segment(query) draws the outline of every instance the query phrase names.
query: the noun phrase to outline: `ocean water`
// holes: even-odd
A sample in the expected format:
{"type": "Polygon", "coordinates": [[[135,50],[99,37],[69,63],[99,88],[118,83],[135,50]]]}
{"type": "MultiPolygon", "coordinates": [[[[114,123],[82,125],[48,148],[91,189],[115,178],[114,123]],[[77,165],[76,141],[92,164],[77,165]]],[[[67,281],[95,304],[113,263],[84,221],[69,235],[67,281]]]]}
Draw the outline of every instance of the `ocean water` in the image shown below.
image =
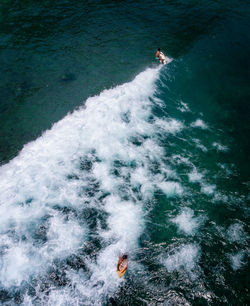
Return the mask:
{"type": "Polygon", "coordinates": [[[250,65],[249,2],[241,0],[203,0],[85,1],[63,0],[38,2],[2,0],[0,4],[0,164],[0,304],[6,305],[247,305],[249,298],[249,204],[250,197],[249,166],[249,97],[250,65]],[[129,260],[128,271],[120,280],[115,272],[120,254],[128,253],[129,260]],[[161,67],[154,59],[155,50],[160,46],[171,62],[161,67]]]}

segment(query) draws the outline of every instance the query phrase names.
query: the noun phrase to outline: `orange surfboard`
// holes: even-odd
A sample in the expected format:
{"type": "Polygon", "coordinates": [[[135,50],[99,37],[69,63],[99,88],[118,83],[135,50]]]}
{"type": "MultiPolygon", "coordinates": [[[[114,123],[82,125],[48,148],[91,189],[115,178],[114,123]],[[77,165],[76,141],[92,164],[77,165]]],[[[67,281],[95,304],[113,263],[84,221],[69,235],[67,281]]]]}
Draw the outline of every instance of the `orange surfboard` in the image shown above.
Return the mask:
{"type": "Polygon", "coordinates": [[[117,273],[120,279],[123,275],[124,275],[127,269],[128,263],[127,255],[124,255],[120,257],[117,265],[117,273]]]}

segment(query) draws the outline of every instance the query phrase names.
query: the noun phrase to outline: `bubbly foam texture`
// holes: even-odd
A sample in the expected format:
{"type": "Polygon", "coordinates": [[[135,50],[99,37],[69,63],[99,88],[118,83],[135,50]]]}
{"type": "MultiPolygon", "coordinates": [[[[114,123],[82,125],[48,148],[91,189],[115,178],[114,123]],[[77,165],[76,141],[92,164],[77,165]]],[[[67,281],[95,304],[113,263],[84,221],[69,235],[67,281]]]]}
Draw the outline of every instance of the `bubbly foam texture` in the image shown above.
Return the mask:
{"type": "Polygon", "coordinates": [[[171,58],[165,55],[166,64],[168,64],[173,61],[173,58],[171,58]]]}
{"type": "Polygon", "coordinates": [[[192,209],[188,208],[184,208],[180,213],[179,215],[178,215],[174,218],[170,219],[170,221],[174,223],[178,226],[178,230],[181,232],[183,232],[187,235],[194,235],[197,231],[201,224],[203,223],[204,219],[204,218],[200,216],[198,217],[194,217],[194,212],[192,209]]]}
{"type": "Polygon", "coordinates": [[[202,192],[209,196],[213,195],[216,189],[216,185],[212,184],[209,184],[202,182],[201,187],[201,192],[202,192]]]}
{"type": "Polygon", "coordinates": [[[203,178],[203,174],[199,173],[195,167],[192,171],[193,172],[188,173],[188,177],[190,182],[200,182],[203,178]]]}
{"type": "Polygon", "coordinates": [[[238,223],[237,223],[230,225],[230,226],[227,231],[227,235],[229,240],[233,242],[239,242],[239,243],[243,242],[247,239],[247,235],[244,230],[243,227],[243,225],[238,223]]]}
{"type": "Polygon", "coordinates": [[[228,147],[217,142],[213,142],[213,144],[212,144],[214,148],[216,148],[217,151],[221,151],[226,152],[229,150],[228,147]]]}
{"type": "Polygon", "coordinates": [[[234,271],[236,271],[242,268],[246,263],[244,260],[245,254],[245,252],[243,251],[239,251],[238,253],[229,255],[230,260],[231,262],[231,266],[234,271]]]}
{"type": "Polygon", "coordinates": [[[189,160],[190,159],[181,155],[173,155],[172,157],[176,164],[185,164],[191,166],[193,166],[193,163],[189,160]]]}
{"type": "Polygon", "coordinates": [[[197,245],[193,244],[188,244],[180,247],[174,250],[174,253],[170,255],[171,254],[167,255],[167,258],[162,260],[162,262],[169,272],[178,271],[182,270],[183,269],[188,272],[190,272],[195,269],[196,265],[197,266],[200,255],[200,249],[197,245]]]}
{"type": "Polygon", "coordinates": [[[162,182],[158,184],[158,186],[164,193],[167,197],[171,197],[177,195],[181,195],[183,193],[183,189],[179,183],[177,182],[173,182],[170,181],[166,182],[162,182]]]}
{"type": "Polygon", "coordinates": [[[207,183],[206,179],[205,178],[205,172],[201,173],[198,171],[196,167],[192,164],[192,170],[189,174],[188,172],[188,178],[190,182],[195,183],[199,183],[201,187],[201,192],[205,194],[210,197],[213,196],[215,197],[219,195],[217,194],[215,194],[216,189],[216,185],[207,183]]]}
{"type": "Polygon", "coordinates": [[[158,119],[156,122],[156,123],[160,128],[169,133],[175,134],[176,133],[181,131],[184,127],[183,123],[175,119],[171,119],[165,120],[158,119]]]}
{"type": "Polygon", "coordinates": [[[190,112],[191,111],[189,107],[188,108],[188,104],[183,102],[184,101],[180,101],[180,106],[177,108],[182,112],[190,112]]]}
{"type": "Polygon", "coordinates": [[[201,145],[201,141],[198,139],[193,139],[194,142],[197,148],[199,148],[201,151],[206,152],[209,150],[202,144],[201,145]]]}
{"type": "Polygon", "coordinates": [[[197,119],[197,120],[192,123],[191,122],[191,127],[194,127],[204,129],[208,129],[208,127],[206,123],[202,120],[201,119],[197,119]]]}
{"type": "Polygon", "coordinates": [[[230,165],[229,163],[229,165],[225,163],[217,163],[218,166],[224,171],[226,176],[228,176],[232,175],[234,166],[233,164],[230,165]]]}
{"type": "Polygon", "coordinates": [[[34,236],[39,234],[39,229],[43,231],[42,227],[38,225],[38,228],[33,224],[34,220],[30,220],[30,224],[26,226],[31,228],[22,230],[15,228],[16,234],[7,235],[5,233],[1,238],[1,245],[5,247],[5,251],[2,260],[2,264],[0,274],[1,283],[6,287],[14,285],[20,285],[23,280],[28,281],[30,274],[38,274],[47,269],[52,263],[53,259],[58,258],[65,258],[79,248],[81,244],[86,236],[86,231],[84,227],[80,227],[76,220],[65,221],[63,217],[56,214],[50,218],[46,237],[40,237],[41,240],[45,238],[47,243],[35,239],[34,236]],[[25,231],[30,229],[31,233],[25,231]],[[6,235],[10,236],[6,239],[6,235]],[[18,236],[18,229],[20,234],[18,236]]]}
{"type": "MultiPolygon", "coordinates": [[[[155,190],[162,189],[167,196],[171,196],[182,193],[182,188],[178,182],[167,180],[175,175],[172,170],[167,168],[162,159],[164,152],[156,140],[161,126],[161,133],[176,133],[182,130],[183,126],[179,121],[169,118],[165,120],[152,119],[152,106],[154,102],[155,83],[160,69],[149,69],[139,75],[131,82],[103,92],[98,96],[88,99],[84,107],[65,117],[37,140],[26,145],[18,156],[10,162],[0,168],[0,183],[3,191],[0,195],[0,224],[1,246],[4,250],[1,260],[0,273],[0,285],[6,287],[21,285],[23,280],[29,282],[31,276],[37,280],[36,291],[41,304],[58,305],[62,303],[86,303],[102,304],[108,294],[113,293],[124,279],[119,280],[116,273],[116,265],[120,254],[130,251],[129,256],[138,245],[138,239],[144,228],[144,213],[143,204],[151,199],[155,190]],[[54,264],[55,260],[61,261],[73,254],[78,254],[89,272],[65,267],[68,285],[61,289],[52,285],[46,295],[40,289],[39,280],[54,264]],[[92,251],[96,256],[80,255],[78,250],[83,250],[91,235],[98,238],[103,247],[92,251]],[[152,170],[152,166],[156,161],[159,169],[157,174],[152,170]]],[[[24,298],[27,304],[33,299],[26,294],[24,298]]]]}

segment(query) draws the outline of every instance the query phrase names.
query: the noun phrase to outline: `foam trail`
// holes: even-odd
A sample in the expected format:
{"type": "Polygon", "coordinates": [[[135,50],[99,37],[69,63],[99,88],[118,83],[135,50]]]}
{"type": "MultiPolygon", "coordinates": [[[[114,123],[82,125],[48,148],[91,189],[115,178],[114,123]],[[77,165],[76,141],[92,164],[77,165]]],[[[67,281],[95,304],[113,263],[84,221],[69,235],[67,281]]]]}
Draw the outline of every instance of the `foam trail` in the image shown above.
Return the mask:
{"type": "MultiPolygon", "coordinates": [[[[90,98],[86,101],[85,107],[68,115],[35,141],[27,144],[16,158],[0,168],[0,179],[2,191],[0,195],[0,241],[1,247],[0,286],[11,289],[14,285],[22,288],[25,283],[36,287],[36,296],[32,297],[25,293],[23,302],[27,304],[32,302],[34,298],[39,300],[41,304],[60,305],[60,301],[65,301],[69,304],[102,304],[106,297],[117,289],[120,282],[115,271],[117,260],[120,253],[128,252],[130,256],[138,245],[138,239],[143,230],[145,212],[143,204],[151,198],[157,186],[161,186],[166,194],[181,193],[182,189],[179,183],[166,183],[170,171],[161,160],[164,152],[157,142],[158,124],[152,118],[152,110],[155,88],[155,81],[158,77],[159,69],[147,69],[131,82],[103,92],[98,96],[90,98]],[[65,287],[55,285],[55,277],[47,283],[49,290],[45,293],[42,288],[43,278],[51,269],[55,269],[55,263],[63,263],[65,287]],[[71,255],[78,255],[79,267],[69,268],[64,262],[71,255]],[[150,168],[154,161],[158,162],[161,174],[155,175],[150,168]],[[88,244],[92,250],[85,250],[88,244]],[[36,280],[34,285],[32,279],[36,280]]],[[[166,123],[163,130],[176,133],[183,127],[179,122],[169,120],[169,128],[166,123]]]]}

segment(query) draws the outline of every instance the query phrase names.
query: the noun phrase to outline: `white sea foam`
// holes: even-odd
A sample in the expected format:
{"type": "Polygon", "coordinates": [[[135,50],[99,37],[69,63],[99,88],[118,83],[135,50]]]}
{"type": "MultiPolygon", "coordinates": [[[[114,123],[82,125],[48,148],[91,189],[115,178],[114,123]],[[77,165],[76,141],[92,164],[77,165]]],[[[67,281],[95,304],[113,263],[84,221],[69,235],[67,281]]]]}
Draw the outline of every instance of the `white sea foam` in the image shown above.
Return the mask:
{"type": "Polygon", "coordinates": [[[233,164],[230,165],[229,163],[229,165],[225,163],[217,163],[218,166],[222,169],[223,169],[226,175],[226,176],[230,176],[233,172],[232,170],[234,166],[233,165],[233,164]]]}
{"type": "Polygon", "coordinates": [[[192,171],[193,172],[188,173],[188,177],[190,182],[201,182],[203,178],[203,174],[199,173],[195,167],[194,167],[192,171]]]}
{"type": "MultiPolygon", "coordinates": [[[[160,130],[156,120],[151,120],[152,114],[151,110],[155,87],[154,83],[158,76],[159,69],[149,69],[139,75],[131,82],[103,92],[98,96],[86,100],[85,107],[68,115],[35,141],[27,144],[16,158],[0,168],[0,181],[2,191],[0,195],[0,242],[4,252],[1,258],[0,273],[0,283],[6,287],[20,285],[23,280],[28,281],[31,275],[36,279],[45,274],[56,259],[62,260],[71,254],[76,254],[90,235],[96,234],[102,241],[102,248],[94,258],[86,256],[82,259],[88,268],[89,273],[64,268],[71,285],[62,289],[51,287],[46,297],[39,290],[39,281],[36,290],[41,303],[59,305],[61,301],[72,303],[76,302],[101,304],[106,295],[113,292],[120,285],[115,270],[117,259],[120,253],[130,251],[137,247],[137,241],[144,228],[143,203],[153,195],[155,189],[160,187],[168,195],[181,194],[182,188],[179,183],[167,180],[175,174],[161,160],[164,153],[156,140],[160,130]],[[88,227],[88,219],[82,218],[82,212],[86,209],[94,209],[103,213],[106,227],[101,227],[99,219],[96,226],[96,233],[91,233],[88,227]],[[151,169],[153,162],[157,162],[160,174],[155,174],[151,169]],[[139,193],[141,200],[136,199],[139,193]]],[[[177,133],[183,126],[170,118],[164,125],[162,120],[162,133],[177,133]]],[[[26,295],[27,304],[31,299],[26,295]]]]}
{"type": "Polygon", "coordinates": [[[244,260],[245,252],[243,251],[239,251],[238,253],[229,255],[229,258],[231,262],[231,266],[234,271],[236,271],[242,268],[246,263],[244,260]]]}
{"type": "Polygon", "coordinates": [[[191,161],[189,160],[190,159],[181,155],[176,155],[178,154],[172,156],[172,157],[176,164],[185,164],[189,166],[192,166],[193,168],[193,165],[191,161]]]}
{"type": "MultiPolygon", "coordinates": [[[[79,247],[86,237],[86,230],[78,225],[76,221],[71,220],[67,221],[57,214],[55,214],[48,223],[48,229],[46,237],[46,243],[39,243],[34,246],[34,239],[28,235],[33,233],[25,232],[30,230],[34,232],[36,230],[35,225],[27,224],[26,226],[31,228],[22,229],[15,227],[16,232],[20,231],[27,238],[24,240],[19,240],[17,236],[2,240],[7,237],[5,235],[1,235],[1,241],[6,248],[5,253],[2,258],[2,262],[0,272],[0,279],[2,284],[7,287],[14,285],[20,285],[23,280],[28,280],[30,274],[39,273],[47,269],[55,258],[64,258],[75,251],[79,247]]],[[[30,223],[34,222],[32,219],[30,223]]]]}
{"type": "Polygon", "coordinates": [[[167,132],[170,133],[174,134],[181,131],[184,127],[183,123],[175,119],[171,119],[165,120],[157,119],[155,123],[162,129],[167,132]]]}
{"type": "Polygon", "coordinates": [[[188,107],[187,103],[185,103],[182,101],[180,101],[180,107],[177,108],[182,112],[190,112],[190,108],[188,107]]]}
{"type": "Polygon", "coordinates": [[[207,183],[204,177],[205,173],[200,173],[194,165],[192,165],[193,169],[188,175],[189,181],[193,183],[199,183],[201,187],[201,192],[207,195],[208,196],[214,196],[215,199],[218,195],[218,193],[215,193],[216,189],[216,185],[207,183]]]}
{"type": "Polygon", "coordinates": [[[225,152],[229,150],[228,147],[217,142],[213,142],[213,144],[212,144],[214,148],[216,148],[217,151],[220,151],[225,152]]]}
{"type": "Polygon", "coordinates": [[[213,201],[216,202],[222,202],[227,203],[230,197],[228,197],[228,195],[222,193],[217,191],[213,196],[213,201]]]}
{"type": "Polygon", "coordinates": [[[200,247],[194,244],[187,244],[175,249],[173,254],[168,254],[165,259],[162,259],[162,262],[169,272],[178,271],[182,270],[183,269],[187,271],[188,272],[190,272],[195,269],[198,263],[200,255],[200,247]]]}
{"type": "Polygon", "coordinates": [[[208,184],[204,182],[202,182],[201,185],[201,192],[206,194],[206,195],[210,196],[214,194],[216,189],[216,185],[212,184],[208,184]]]}
{"type": "Polygon", "coordinates": [[[84,228],[78,224],[77,224],[75,220],[67,220],[59,215],[59,217],[55,215],[50,221],[50,225],[47,233],[47,237],[48,241],[45,246],[46,247],[40,248],[43,252],[43,256],[48,253],[47,258],[51,251],[53,254],[53,258],[57,256],[61,257],[66,256],[70,254],[80,246],[82,242],[82,238],[85,236],[86,238],[86,229],[84,232],[84,228]]]}
{"type": "Polygon", "coordinates": [[[181,195],[183,193],[183,189],[179,182],[174,182],[168,181],[166,182],[160,182],[158,185],[159,188],[164,192],[167,197],[171,197],[177,195],[181,195]]]}
{"type": "Polygon", "coordinates": [[[203,129],[207,129],[208,127],[206,123],[202,120],[201,119],[197,119],[197,120],[192,123],[191,122],[191,127],[195,127],[203,129]]]}
{"type": "Polygon", "coordinates": [[[185,208],[180,212],[181,213],[174,218],[171,218],[170,221],[174,223],[178,226],[178,230],[181,232],[183,232],[188,235],[194,235],[197,231],[201,224],[203,223],[204,219],[204,218],[200,216],[198,217],[194,217],[194,212],[192,209],[188,208],[185,208]]]}
{"type": "Polygon", "coordinates": [[[230,226],[227,231],[227,235],[229,240],[233,242],[244,242],[247,238],[247,233],[244,231],[243,226],[242,224],[237,223],[230,225],[230,226]]]}
{"type": "Polygon", "coordinates": [[[208,150],[202,143],[201,145],[201,141],[198,139],[194,139],[196,138],[192,139],[195,143],[197,148],[198,148],[204,152],[207,152],[208,150]]]}
{"type": "Polygon", "coordinates": [[[171,58],[165,55],[165,59],[167,64],[168,64],[173,61],[173,58],[171,58]]]}

